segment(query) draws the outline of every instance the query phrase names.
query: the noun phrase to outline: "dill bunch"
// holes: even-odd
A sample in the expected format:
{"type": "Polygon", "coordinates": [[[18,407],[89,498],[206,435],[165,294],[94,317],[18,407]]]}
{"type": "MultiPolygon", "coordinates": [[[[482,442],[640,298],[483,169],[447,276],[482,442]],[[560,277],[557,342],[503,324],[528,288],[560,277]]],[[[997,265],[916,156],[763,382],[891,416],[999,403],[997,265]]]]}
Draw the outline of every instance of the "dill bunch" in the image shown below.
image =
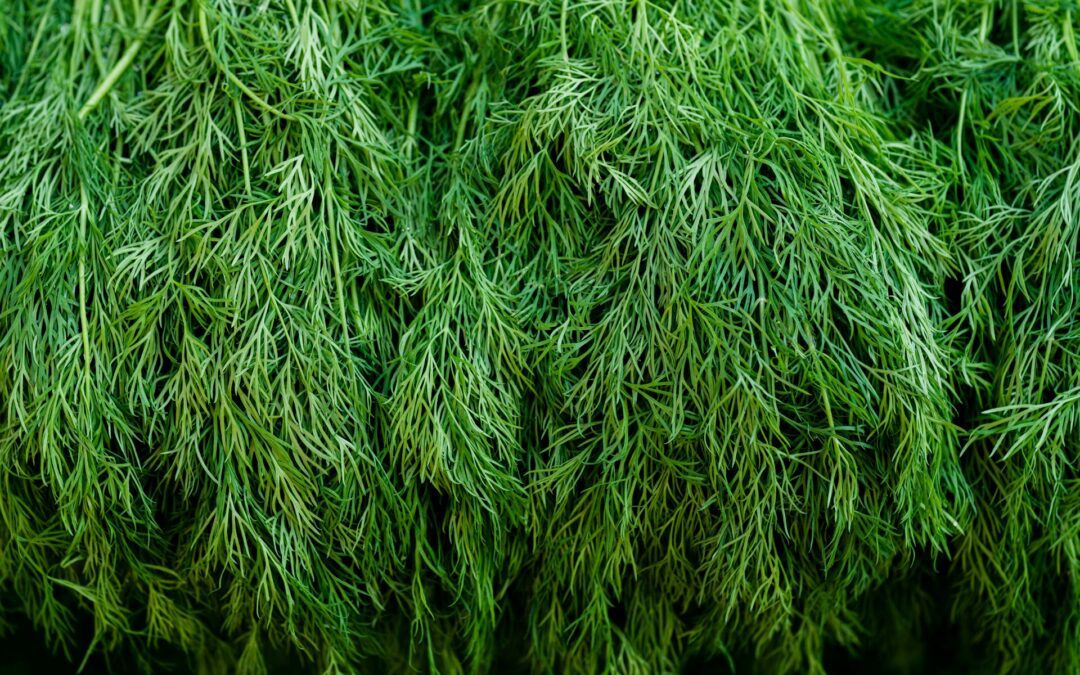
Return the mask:
{"type": "Polygon", "coordinates": [[[119,672],[688,672],[705,667],[764,673],[831,672],[860,657],[889,672],[1077,672],[1080,662],[1080,78],[1075,8],[1055,0],[714,0],[434,0],[0,0],[0,581],[0,620],[30,629],[66,659],[119,672]],[[942,640],[963,657],[944,665],[933,647],[942,640]]]}

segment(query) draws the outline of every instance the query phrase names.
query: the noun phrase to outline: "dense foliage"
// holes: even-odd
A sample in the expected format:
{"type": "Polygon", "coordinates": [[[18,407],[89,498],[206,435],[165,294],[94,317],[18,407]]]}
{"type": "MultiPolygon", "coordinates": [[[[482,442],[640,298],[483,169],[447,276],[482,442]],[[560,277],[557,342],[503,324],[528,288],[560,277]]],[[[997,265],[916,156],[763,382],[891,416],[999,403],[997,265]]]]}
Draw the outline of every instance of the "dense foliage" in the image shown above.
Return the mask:
{"type": "Polygon", "coordinates": [[[750,673],[823,672],[830,649],[875,655],[882,670],[931,672],[925,644],[945,630],[969,672],[1080,673],[1080,6],[1065,0],[67,0],[0,0],[0,613],[10,626],[28,626],[75,662],[97,657],[121,670],[259,673],[285,662],[304,672],[676,672],[708,658],[750,673]]]}

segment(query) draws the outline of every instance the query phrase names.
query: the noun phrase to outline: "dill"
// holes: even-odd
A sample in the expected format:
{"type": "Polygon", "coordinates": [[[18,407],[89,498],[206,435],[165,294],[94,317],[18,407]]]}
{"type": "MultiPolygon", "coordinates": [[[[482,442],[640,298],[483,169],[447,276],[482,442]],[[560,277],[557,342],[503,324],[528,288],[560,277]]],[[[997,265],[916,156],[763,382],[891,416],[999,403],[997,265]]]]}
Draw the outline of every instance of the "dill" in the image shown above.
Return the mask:
{"type": "Polygon", "coordinates": [[[705,658],[748,672],[826,672],[834,646],[901,673],[933,670],[919,648],[950,624],[970,672],[1077,672],[1080,667],[1080,75],[1076,8],[1056,0],[723,0],[560,0],[491,2],[348,0],[2,0],[0,14],[0,609],[6,622],[28,625],[76,666],[98,656],[118,670],[267,673],[291,662],[304,672],[682,672],[705,658]]]}

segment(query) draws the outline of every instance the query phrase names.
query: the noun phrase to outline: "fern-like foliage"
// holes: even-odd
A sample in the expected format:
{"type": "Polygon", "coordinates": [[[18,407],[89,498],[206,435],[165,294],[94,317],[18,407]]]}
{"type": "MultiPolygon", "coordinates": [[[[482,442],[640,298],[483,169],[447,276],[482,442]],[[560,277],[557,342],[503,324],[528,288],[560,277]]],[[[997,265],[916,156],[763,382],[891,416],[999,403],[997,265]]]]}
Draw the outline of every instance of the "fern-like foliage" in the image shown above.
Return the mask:
{"type": "Polygon", "coordinates": [[[826,672],[833,648],[870,655],[897,673],[933,670],[919,646],[949,623],[969,672],[1078,672],[1080,654],[1080,9],[1056,0],[260,0],[0,0],[0,619],[30,626],[75,664],[101,656],[115,670],[264,673],[284,667],[309,672],[456,672],[661,673],[693,670],[695,658],[764,673],[826,672]]]}

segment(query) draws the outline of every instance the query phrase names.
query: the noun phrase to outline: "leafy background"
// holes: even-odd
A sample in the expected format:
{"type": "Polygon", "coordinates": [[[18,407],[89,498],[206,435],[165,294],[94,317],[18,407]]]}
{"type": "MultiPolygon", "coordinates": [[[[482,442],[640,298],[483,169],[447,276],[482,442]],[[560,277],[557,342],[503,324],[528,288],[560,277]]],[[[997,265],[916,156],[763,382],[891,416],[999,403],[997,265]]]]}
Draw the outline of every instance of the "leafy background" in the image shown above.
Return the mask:
{"type": "Polygon", "coordinates": [[[359,0],[0,0],[0,610],[15,644],[44,646],[92,669],[260,673],[277,668],[318,672],[668,672],[725,666],[748,672],[840,672],[869,664],[902,672],[1077,672],[1080,668],[1080,492],[1076,465],[1080,415],[1080,91],[1076,6],[1063,1],[633,0],[363,1],[359,0]]]}

